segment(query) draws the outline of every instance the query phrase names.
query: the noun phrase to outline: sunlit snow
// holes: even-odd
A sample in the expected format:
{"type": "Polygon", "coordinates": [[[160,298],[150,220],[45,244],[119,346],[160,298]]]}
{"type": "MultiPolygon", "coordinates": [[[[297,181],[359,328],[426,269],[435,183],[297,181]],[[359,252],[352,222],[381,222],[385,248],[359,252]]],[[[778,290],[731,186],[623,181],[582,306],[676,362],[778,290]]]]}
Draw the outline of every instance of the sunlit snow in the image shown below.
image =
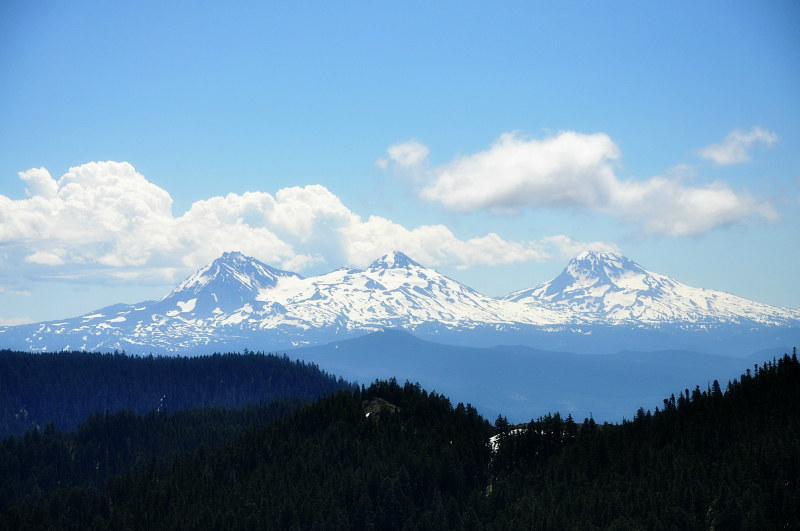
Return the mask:
{"type": "Polygon", "coordinates": [[[114,308],[115,317],[98,323],[106,314],[99,312],[56,322],[2,328],[7,333],[12,330],[29,330],[24,340],[33,349],[59,349],[89,335],[97,337],[96,349],[115,348],[121,341],[166,350],[178,350],[227,338],[246,338],[255,331],[273,333],[285,344],[309,344],[333,339],[338,334],[364,333],[391,328],[414,330],[424,328],[432,335],[443,331],[489,329],[501,331],[532,327],[544,332],[556,333],[572,329],[573,334],[590,335],[594,324],[651,327],[666,323],[697,330],[723,323],[749,322],[755,325],[800,326],[800,311],[772,307],[722,292],[694,288],[645,269],[625,257],[611,253],[584,253],[570,262],[559,276],[537,287],[519,291],[502,298],[489,298],[431,269],[425,268],[397,251],[381,257],[364,270],[341,268],[316,277],[304,278],[290,272],[277,270],[237,253],[227,253],[188,278],[160,300],[114,308]],[[140,318],[129,318],[134,309],[140,318]]]}

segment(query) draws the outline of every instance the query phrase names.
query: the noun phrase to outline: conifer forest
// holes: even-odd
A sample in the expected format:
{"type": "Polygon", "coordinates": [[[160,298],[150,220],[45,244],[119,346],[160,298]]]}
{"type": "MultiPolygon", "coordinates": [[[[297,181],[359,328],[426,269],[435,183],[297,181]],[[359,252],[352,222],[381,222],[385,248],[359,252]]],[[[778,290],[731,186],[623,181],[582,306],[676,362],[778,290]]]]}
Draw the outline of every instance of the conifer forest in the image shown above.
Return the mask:
{"type": "Polygon", "coordinates": [[[250,352],[193,358],[159,358],[75,353],[37,355],[0,352],[3,438],[0,449],[0,529],[680,529],[800,529],[800,363],[795,352],[778,357],[728,382],[705,383],[669,396],[656,411],[638,410],[620,424],[608,424],[551,413],[514,426],[501,416],[489,421],[469,404],[453,404],[447,397],[413,383],[388,380],[359,385],[339,380],[316,367],[282,357],[250,352]]]}

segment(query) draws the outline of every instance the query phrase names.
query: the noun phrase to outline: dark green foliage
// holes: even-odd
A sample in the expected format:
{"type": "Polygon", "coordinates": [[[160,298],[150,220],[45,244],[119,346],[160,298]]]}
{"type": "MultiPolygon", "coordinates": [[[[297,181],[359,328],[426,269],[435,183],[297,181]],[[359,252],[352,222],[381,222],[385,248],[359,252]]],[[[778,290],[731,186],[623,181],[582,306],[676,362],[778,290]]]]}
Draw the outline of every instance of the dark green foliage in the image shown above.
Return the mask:
{"type": "Polygon", "coordinates": [[[552,415],[531,423],[523,434],[507,436],[493,463],[493,491],[504,500],[494,500],[490,521],[511,522],[515,528],[558,529],[618,528],[623,529],[800,529],[800,369],[796,357],[785,356],[731,382],[724,396],[717,383],[705,389],[687,389],[665,401],[664,410],[651,414],[640,409],[632,420],[617,426],[595,426],[589,418],[579,430],[552,415]]]}
{"type": "MultiPolygon", "coordinates": [[[[729,383],[724,393],[718,384],[683,391],[665,401],[664,409],[653,413],[642,410],[620,425],[597,425],[591,418],[577,424],[570,416],[547,415],[525,426],[510,426],[502,415],[493,426],[468,405],[452,406],[447,398],[408,383],[384,382],[323,397],[311,405],[236,435],[224,435],[226,420],[208,418],[214,437],[191,439],[199,445],[172,458],[147,459],[100,486],[86,478],[37,498],[35,490],[0,516],[0,528],[151,529],[800,529],[800,362],[786,355],[729,383]],[[497,433],[499,447],[493,454],[487,441],[497,433]]],[[[50,427],[42,433],[27,433],[28,444],[14,444],[20,460],[39,459],[34,478],[18,475],[24,489],[58,475],[64,446],[45,442],[62,437],[50,427]],[[26,448],[40,448],[28,456],[26,448]]],[[[181,417],[155,414],[139,417],[142,426],[152,425],[168,439],[180,438],[181,417]],[[157,426],[159,417],[173,420],[157,426]]],[[[93,416],[93,430],[114,421],[114,416],[93,416]]],[[[68,450],[77,456],[86,444],[76,442],[68,450]]]]}
{"type": "Polygon", "coordinates": [[[138,470],[112,479],[102,491],[86,487],[63,490],[7,512],[6,522],[23,523],[30,528],[54,527],[79,528],[97,523],[99,528],[204,529],[271,528],[276,529],[351,528],[400,529],[404,527],[435,529],[447,529],[478,525],[490,453],[485,443],[493,430],[470,405],[453,408],[446,398],[408,383],[402,386],[392,381],[376,383],[363,391],[338,393],[260,428],[254,428],[216,448],[204,445],[173,460],[148,461],[138,470]]]}
{"type": "Polygon", "coordinates": [[[61,489],[78,486],[100,488],[110,477],[142,468],[151,460],[172,458],[202,445],[217,446],[255,426],[261,426],[304,405],[299,399],[275,399],[267,404],[227,410],[212,408],[199,408],[169,413],[152,411],[145,415],[139,415],[131,411],[112,413],[95,413],[74,432],[64,434],[49,423],[43,431],[32,430],[19,437],[10,436],[0,443],[0,514],[21,502],[33,502],[42,494],[61,489]]]}
{"type": "Polygon", "coordinates": [[[53,423],[60,430],[72,430],[94,412],[130,410],[142,414],[152,411],[177,410],[198,407],[229,408],[267,402],[279,397],[290,397],[311,401],[322,395],[346,388],[350,385],[327,374],[314,365],[292,360],[285,356],[267,355],[257,353],[229,354],[194,357],[145,357],[77,352],[33,354],[0,350],[0,438],[53,423]]]}

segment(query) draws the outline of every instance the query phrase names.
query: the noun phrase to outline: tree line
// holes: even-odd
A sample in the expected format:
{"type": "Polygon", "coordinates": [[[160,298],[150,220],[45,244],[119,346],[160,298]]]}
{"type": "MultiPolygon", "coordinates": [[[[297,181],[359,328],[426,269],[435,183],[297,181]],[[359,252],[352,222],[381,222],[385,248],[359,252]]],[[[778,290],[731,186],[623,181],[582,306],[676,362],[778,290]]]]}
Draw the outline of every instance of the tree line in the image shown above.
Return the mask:
{"type": "Polygon", "coordinates": [[[717,380],[704,388],[685,389],[664,400],[663,409],[652,412],[639,409],[632,419],[617,425],[598,425],[588,418],[580,426],[555,414],[543,417],[504,439],[493,460],[493,517],[515,528],[656,529],[800,529],[800,412],[800,367],[795,353],[769,362],[729,382],[724,393],[717,380]]]}
{"type": "Polygon", "coordinates": [[[168,411],[199,407],[232,408],[267,402],[280,397],[287,397],[310,401],[322,395],[349,388],[351,384],[326,373],[313,364],[291,360],[286,356],[254,352],[218,354],[194,357],[130,356],[119,352],[103,354],[81,352],[29,353],[0,350],[0,438],[38,428],[42,431],[49,422],[61,430],[72,430],[94,413],[130,410],[142,415],[152,411],[168,411]]]}

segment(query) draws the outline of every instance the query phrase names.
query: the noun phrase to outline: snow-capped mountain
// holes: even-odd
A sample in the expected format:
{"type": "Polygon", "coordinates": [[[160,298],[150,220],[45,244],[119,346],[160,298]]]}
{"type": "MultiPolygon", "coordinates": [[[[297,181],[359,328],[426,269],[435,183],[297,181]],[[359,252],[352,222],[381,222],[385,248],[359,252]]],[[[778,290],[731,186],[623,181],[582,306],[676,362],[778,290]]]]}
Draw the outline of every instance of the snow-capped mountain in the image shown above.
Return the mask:
{"type": "Polygon", "coordinates": [[[275,287],[282,278],[303,279],[298,274],[273,268],[254,259],[245,256],[238,252],[227,252],[189,277],[158,302],[157,306],[164,309],[166,313],[174,312],[204,314],[213,314],[232,313],[251,301],[263,290],[275,287]]]}
{"type": "Polygon", "coordinates": [[[747,300],[725,292],[692,287],[665,276],[647,270],[628,258],[611,252],[584,252],[570,262],[559,276],[535,288],[518,291],[507,296],[504,300],[523,303],[536,307],[543,303],[552,303],[568,309],[594,322],[617,323],[633,322],[643,324],[674,323],[720,324],[749,322],[770,325],[784,325],[799,321],[800,312],[775,307],[747,300]]]}
{"type": "MultiPolygon", "coordinates": [[[[422,337],[445,342],[475,345],[518,343],[542,348],[611,351],[632,346],[629,335],[636,332],[639,344],[662,342],[653,348],[675,348],[665,338],[665,330],[677,325],[685,335],[687,327],[703,331],[705,342],[710,328],[716,329],[713,341],[733,335],[727,326],[738,325],[752,337],[754,328],[769,328],[767,340],[792,345],[785,334],[776,334],[773,328],[790,329],[795,338],[800,327],[800,312],[771,307],[720,292],[693,288],[644,269],[628,259],[612,253],[585,253],[573,260],[559,276],[543,285],[498,299],[481,294],[395,251],[379,258],[364,270],[343,268],[308,279],[291,272],[278,270],[240,253],[226,253],[185,280],[160,300],[110,306],[73,319],[0,328],[0,347],[40,351],[69,349],[102,350],[123,349],[135,353],[162,352],[200,353],[215,350],[251,348],[271,350],[329,342],[390,328],[408,330],[422,337]],[[641,330],[657,331],[657,335],[641,335],[641,330]]],[[[760,335],[752,343],[761,346],[760,335]]]]}
{"type": "Polygon", "coordinates": [[[532,306],[505,302],[485,296],[431,269],[426,268],[396,250],[376,260],[364,270],[342,268],[320,276],[306,279],[281,279],[274,288],[262,290],[256,299],[267,308],[279,310],[265,312],[261,321],[261,326],[274,327],[287,323],[312,328],[339,326],[348,331],[359,330],[373,331],[388,328],[402,328],[413,330],[420,326],[433,325],[451,328],[471,328],[490,325],[500,327],[522,323],[529,325],[543,325],[561,323],[570,318],[569,311],[547,304],[532,306]]]}

